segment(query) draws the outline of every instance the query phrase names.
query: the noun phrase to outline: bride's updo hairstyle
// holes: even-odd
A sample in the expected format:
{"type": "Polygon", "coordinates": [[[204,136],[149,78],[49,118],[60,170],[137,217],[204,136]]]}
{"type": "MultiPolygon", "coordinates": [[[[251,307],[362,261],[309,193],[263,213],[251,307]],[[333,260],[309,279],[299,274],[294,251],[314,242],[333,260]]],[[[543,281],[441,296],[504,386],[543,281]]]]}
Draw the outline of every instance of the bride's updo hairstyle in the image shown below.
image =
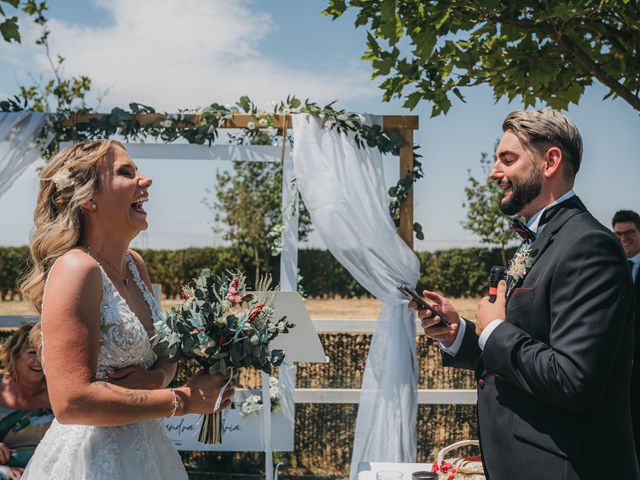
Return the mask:
{"type": "Polygon", "coordinates": [[[98,188],[100,160],[108,155],[113,155],[113,149],[115,145],[125,148],[119,142],[108,140],[92,140],[78,143],[64,149],[51,158],[40,174],[40,187],[34,214],[34,228],[30,236],[30,251],[32,262],[31,268],[20,285],[23,296],[31,301],[36,310],[41,313],[45,281],[50,270],[56,259],[78,245],[83,233],[83,214],[82,205],[90,200],[98,188]]]}

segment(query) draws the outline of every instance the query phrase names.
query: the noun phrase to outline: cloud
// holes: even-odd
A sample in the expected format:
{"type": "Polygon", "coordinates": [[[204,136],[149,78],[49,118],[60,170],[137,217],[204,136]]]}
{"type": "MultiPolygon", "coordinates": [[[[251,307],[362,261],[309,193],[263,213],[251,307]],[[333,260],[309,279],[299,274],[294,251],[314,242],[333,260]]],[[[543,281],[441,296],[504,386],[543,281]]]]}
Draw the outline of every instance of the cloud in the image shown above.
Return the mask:
{"type": "MultiPolygon", "coordinates": [[[[315,70],[311,59],[308,69],[295,68],[274,59],[263,49],[262,42],[279,27],[269,14],[260,11],[247,0],[228,1],[224,0],[98,0],[98,4],[106,13],[104,26],[82,26],[53,18],[49,20],[51,50],[65,57],[65,75],[86,74],[93,80],[93,90],[102,91],[110,89],[103,106],[127,105],[131,100],[147,104],[162,110],[173,111],[180,107],[197,107],[213,102],[232,103],[246,93],[262,108],[271,100],[280,100],[293,93],[300,98],[310,98],[321,103],[338,99],[347,104],[352,99],[379,98],[378,89],[371,83],[368,65],[342,63],[335,71],[315,70]]],[[[46,57],[40,52],[36,59],[42,72],[50,70],[46,57]]]]}

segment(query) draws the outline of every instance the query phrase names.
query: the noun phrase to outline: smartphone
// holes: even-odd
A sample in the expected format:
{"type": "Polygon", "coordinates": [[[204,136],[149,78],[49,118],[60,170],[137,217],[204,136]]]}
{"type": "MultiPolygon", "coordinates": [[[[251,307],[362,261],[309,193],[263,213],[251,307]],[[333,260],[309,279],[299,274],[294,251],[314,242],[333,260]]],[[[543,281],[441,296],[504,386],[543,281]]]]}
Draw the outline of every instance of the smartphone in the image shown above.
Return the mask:
{"type": "Polygon", "coordinates": [[[439,316],[441,320],[438,324],[433,326],[451,326],[445,315],[440,311],[436,309],[432,306],[422,297],[413,289],[405,285],[397,285],[396,287],[405,297],[411,301],[413,301],[417,304],[419,309],[424,310],[430,311],[434,317],[439,316]]]}

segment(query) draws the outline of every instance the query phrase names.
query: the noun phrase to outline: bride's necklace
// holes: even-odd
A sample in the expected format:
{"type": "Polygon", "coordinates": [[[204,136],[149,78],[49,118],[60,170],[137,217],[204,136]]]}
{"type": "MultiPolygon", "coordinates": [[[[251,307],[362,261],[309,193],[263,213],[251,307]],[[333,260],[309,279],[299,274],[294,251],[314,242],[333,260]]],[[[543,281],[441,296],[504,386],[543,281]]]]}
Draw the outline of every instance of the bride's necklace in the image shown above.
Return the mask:
{"type": "Polygon", "coordinates": [[[90,255],[95,256],[99,257],[97,258],[108,265],[114,273],[115,271],[121,279],[125,287],[128,288],[128,280],[126,277],[126,266],[125,269],[125,275],[122,274],[120,270],[115,267],[95,249],[92,249],[90,245],[86,245],[87,250],[90,255]]]}

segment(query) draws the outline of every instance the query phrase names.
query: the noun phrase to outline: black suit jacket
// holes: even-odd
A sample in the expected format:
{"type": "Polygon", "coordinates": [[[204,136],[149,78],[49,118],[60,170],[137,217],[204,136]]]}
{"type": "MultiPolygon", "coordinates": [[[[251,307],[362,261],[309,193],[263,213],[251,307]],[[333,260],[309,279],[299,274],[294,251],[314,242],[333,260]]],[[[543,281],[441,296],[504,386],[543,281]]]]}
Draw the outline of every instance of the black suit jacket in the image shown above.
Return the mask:
{"type": "Polygon", "coordinates": [[[636,480],[640,478],[634,447],[630,415],[630,383],[633,347],[633,292],[627,264],[621,247],[612,232],[595,220],[576,196],[564,202],[531,246],[534,262],[524,279],[520,281],[508,299],[506,321],[497,327],[488,338],[483,352],[479,349],[474,323],[468,323],[460,350],[455,358],[443,352],[444,365],[475,369],[478,383],[478,417],[481,445],[485,467],[491,480],[636,480]]]}
{"type": "Polygon", "coordinates": [[[639,272],[634,283],[635,303],[635,340],[634,359],[631,378],[631,409],[633,429],[636,449],[636,455],[640,463],[640,274],[639,272]]]}

